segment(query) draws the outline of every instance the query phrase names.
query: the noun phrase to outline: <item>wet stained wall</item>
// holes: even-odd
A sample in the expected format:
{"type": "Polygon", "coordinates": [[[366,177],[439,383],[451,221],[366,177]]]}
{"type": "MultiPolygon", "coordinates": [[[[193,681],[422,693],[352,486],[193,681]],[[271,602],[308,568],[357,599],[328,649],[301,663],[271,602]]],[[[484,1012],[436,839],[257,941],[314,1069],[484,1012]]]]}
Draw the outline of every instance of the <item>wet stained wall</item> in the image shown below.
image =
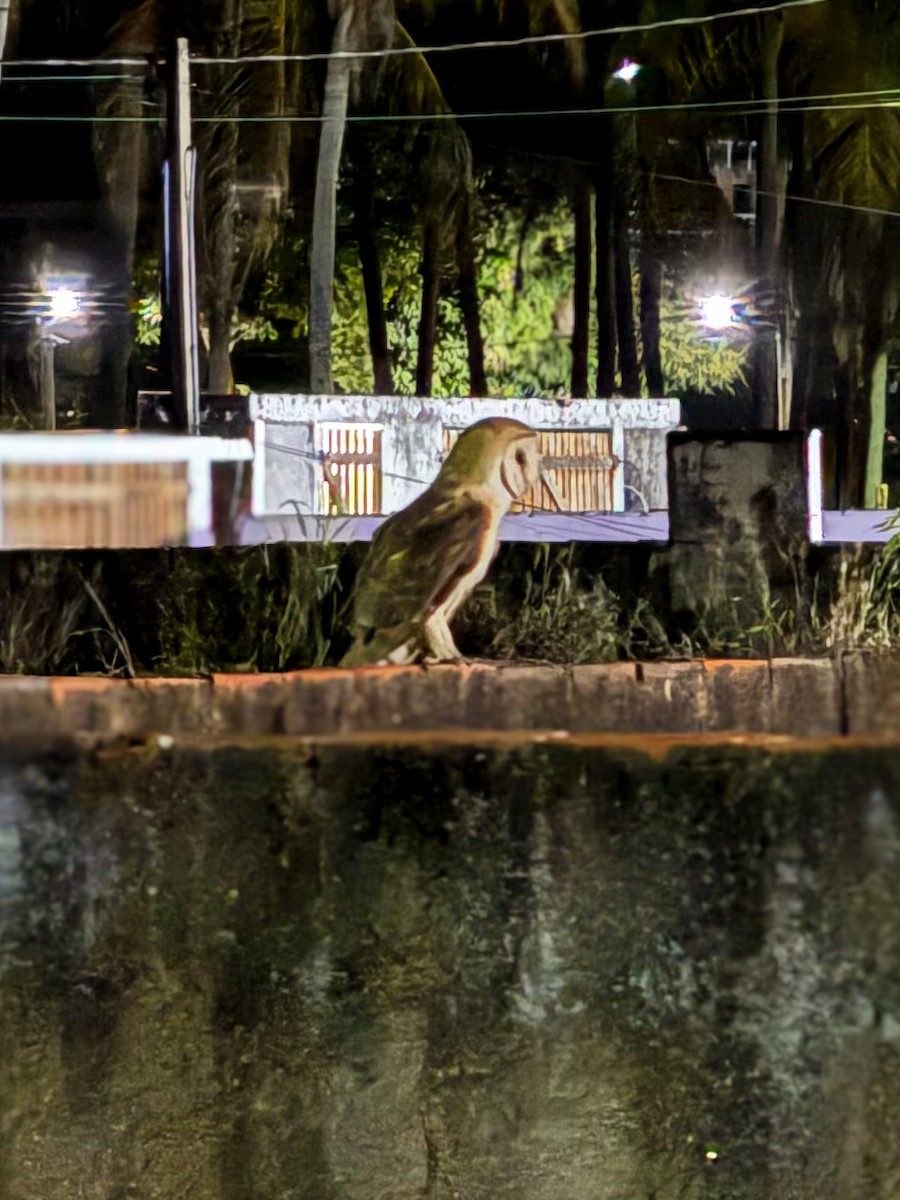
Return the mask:
{"type": "Polygon", "coordinates": [[[436,737],[430,741],[262,742],[201,747],[24,745],[4,751],[0,795],[0,1195],[5,1200],[178,1200],[358,1200],[465,1197],[469,1200],[694,1200],[893,1200],[900,1190],[900,761],[895,747],[818,742],[622,747],[587,737],[562,744],[511,736],[469,745],[436,737]]]}

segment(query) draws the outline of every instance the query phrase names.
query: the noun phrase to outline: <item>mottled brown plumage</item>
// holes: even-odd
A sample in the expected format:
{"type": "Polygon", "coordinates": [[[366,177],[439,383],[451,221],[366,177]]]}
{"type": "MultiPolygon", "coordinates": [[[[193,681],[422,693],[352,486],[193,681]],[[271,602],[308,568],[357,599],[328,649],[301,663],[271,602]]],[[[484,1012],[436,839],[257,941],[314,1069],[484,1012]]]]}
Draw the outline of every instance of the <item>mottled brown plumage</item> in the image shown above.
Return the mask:
{"type": "Polygon", "coordinates": [[[460,656],[447,624],[473,589],[485,576],[496,553],[500,522],[514,500],[522,497],[541,477],[536,433],[523,423],[506,418],[488,418],[462,432],[435,481],[419,498],[384,522],[376,533],[358,576],[353,599],[353,644],[341,664],[355,666],[373,663],[408,663],[424,657],[439,661],[460,661],[460,656]]]}

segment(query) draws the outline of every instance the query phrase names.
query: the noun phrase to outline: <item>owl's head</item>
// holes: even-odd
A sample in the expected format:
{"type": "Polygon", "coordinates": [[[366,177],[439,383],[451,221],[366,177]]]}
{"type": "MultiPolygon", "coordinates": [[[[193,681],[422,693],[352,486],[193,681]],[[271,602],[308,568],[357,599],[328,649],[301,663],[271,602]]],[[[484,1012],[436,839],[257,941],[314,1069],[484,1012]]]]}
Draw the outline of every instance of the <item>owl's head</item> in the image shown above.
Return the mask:
{"type": "Polygon", "coordinates": [[[536,431],[519,421],[510,418],[492,417],[478,422],[461,433],[445,463],[441,475],[450,483],[487,485],[496,489],[498,501],[507,505],[522,498],[541,479],[541,462],[536,431]]]}

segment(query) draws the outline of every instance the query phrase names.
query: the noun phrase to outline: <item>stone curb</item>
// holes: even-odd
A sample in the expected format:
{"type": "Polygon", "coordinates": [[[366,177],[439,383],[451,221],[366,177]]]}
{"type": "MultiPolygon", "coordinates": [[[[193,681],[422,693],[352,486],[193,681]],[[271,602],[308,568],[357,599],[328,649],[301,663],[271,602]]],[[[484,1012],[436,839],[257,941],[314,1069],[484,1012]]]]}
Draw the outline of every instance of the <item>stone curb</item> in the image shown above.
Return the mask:
{"type": "Polygon", "coordinates": [[[764,733],[803,737],[900,733],[900,659],[851,653],[842,659],[727,660],[552,666],[515,664],[311,670],[265,675],[217,675],[196,679],[152,678],[125,680],[104,678],[0,676],[0,735],[93,733],[134,738],[153,733],[204,735],[316,735],[381,731],[555,729],[575,732],[764,733]]]}

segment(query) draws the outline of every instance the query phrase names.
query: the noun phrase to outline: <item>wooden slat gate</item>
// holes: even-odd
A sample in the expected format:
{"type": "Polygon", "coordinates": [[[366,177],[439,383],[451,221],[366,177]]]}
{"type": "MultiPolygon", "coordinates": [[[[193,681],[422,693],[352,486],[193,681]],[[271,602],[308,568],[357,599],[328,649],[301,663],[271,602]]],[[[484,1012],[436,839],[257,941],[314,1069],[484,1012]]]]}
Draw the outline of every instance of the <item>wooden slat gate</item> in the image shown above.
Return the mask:
{"type": "Polygon", "coordinates": [[[323,467],[321,511],[331,515],[342,514],[376,515],[381,513],[382,495],[382,430],[372,425],[341,423],[317,423],[316,436],[323,467]]]}
{"type": "MultiPolygon", "coordinates": [[[[545,472],[549,475],[561,502],[562,510],[569,512],[609,512],[614,510],[614,474],[619,462],[612,452],[612,435],[610,430],[538,430],[538,441],[545,472]]],[[[511,506],[513,510],[555,511],[555,505],[543,487],[537,495],[534,489],[522,501],[511,506]]],[[[462,431],[444,428],[444,452],[445,457],[462,431]]]]}
{"type": "Polygon", "coordinates": [[[3,518],[3,543],[6,548],[126,547],[180,544],[187,535],[188,466],[177,463],[8,463],[3,466],[0,490],[3,518]]]}

